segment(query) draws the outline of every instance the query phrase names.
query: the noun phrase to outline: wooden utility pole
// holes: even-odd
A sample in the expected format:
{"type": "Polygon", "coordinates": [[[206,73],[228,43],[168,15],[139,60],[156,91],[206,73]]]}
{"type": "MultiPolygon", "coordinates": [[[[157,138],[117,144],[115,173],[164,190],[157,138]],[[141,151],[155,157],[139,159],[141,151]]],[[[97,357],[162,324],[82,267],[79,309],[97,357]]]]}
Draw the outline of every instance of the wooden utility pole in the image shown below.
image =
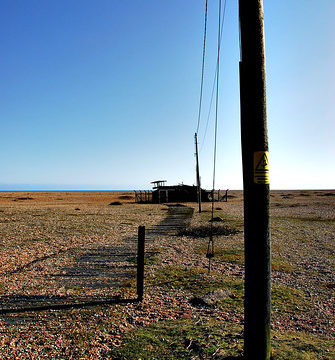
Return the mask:
{"type": "Polygon", "coordinates": [[[195,135],[195,140],[196,158],[196,171],[197,189],[197,194],[199,210],[199,213],[201,213],[201,191],[200,178],[199,169],[198,152],[197,134],[196,132],[195,135]]]}
{"type": "Polygon", "coordinates": [[[240,80],[241,114],[241,126],[244,196],[245,271],[245,303],[244,348],[245,358],[249,360],[270,360],[270,297],[271,293],[270,278],[270,241],[269,218],[269,187],[268,144],[266,115],[265,53],[263,19],[263,0],[239,0],[239,7],[241,46],[240,80]]]}

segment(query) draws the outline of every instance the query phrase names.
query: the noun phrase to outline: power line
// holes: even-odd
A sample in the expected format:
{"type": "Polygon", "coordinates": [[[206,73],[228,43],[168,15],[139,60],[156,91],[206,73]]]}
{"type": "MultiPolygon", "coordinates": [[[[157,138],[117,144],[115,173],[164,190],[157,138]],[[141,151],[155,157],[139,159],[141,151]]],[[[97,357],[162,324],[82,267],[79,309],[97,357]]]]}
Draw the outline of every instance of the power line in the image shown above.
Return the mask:
{"type": "Polygon", "coordinates": [[[221,0],[219,0],[219,21],[218,42],[218,49],[217,62],[216,93],[215,125],[214,142],[213,164],[213,191],[212,212],[212,218],[213,220],[214,206],[214,194],[215,186],[216,166],[216,158],[217,138],[217,134],[218,116],[218,112],[219,90],[219,73],[220,51],[220,44],[221,36],[220,32],[221,28],[221,0]]]}
{"type": "Polygon", "coordinates": [[[197,128],[196,133],[198,133],[200,123],[201,111],[202,103],[203,83],[204,75],[205,59],[206,43],[207,23],[207,16],[208,0],[206,0],[205,7],[205,17],[204,34],[203,47],[202,66],[201,86],[200,91],[199,108],[198,117],[197,128]]]}
{"type": "Polygon", "coordinates": [[[211,95],[210,104],[207,118],[205,130],[203,138],[201,145],[200,152],[201,152],[204,145],[204,142],[206,137],[209,121],[211,113],[213,99],[214,97],[214,93],[216,81],[217,75],[217,68],[216,66],[215,74],[213,82],[212,90],[211,95]]]}
{"type": "MultiPolygon", "coordinates": [[[[216,67],[216,68],[214,76],[212,89],[211,96],[210,104],[207,118],[205,130],[203,138],[201,143],[201,147],[199,153],[202,151],[207,133],[208,126],[211,113],[215,87],[217,77],[218,69],[218,61],[216,67]]],[[[222,17],[222,21],[220,33],[220,40],[219,53],[221,49],[222,36],[223,32],[224,24],[226,9],[226,0],[225,0],[224,5],[223,13],[222,17]]]]}
{"type": "MultiPolygon", "coordinates": [[[[210,235],[208,244],[207,253],[206,255],[209,260],[209,272],[211,269],[211,259],[214,255],[214,247],[213,230],[214,208],[215,197],[214,196],[215,187],[216,165],[216,159],[217,137],[218,113],[219,91],[219,74],[220,66],[219,68],[220,60],[220,55],[221,33],[221,0],[219,0],[219,15],[218,38],[217,61],[216,91],[216,100],[215,123],[214,143],[213,164],[213,179],[212,196],[211,219],[210,235]]],[[[226,0],[225,1],[224,6],[226,5],[226,0]]],[[[225,6],[224,8],[224,14],[225,12],[225,6]]]]}
{"type": "Polygon", "coordinates": [[[208,4],[208,0],[206,0],[205,7],[205,16],[204,35],[203,47],[202,66],[201,86],[200,91],[199,108],[198,117],[197,128],[196,133],[198,133],[200,123],[201,111],[202,104],[203,84],[204,75],[205,59],[206,44],[207,24],[207,14],[208,4]]]}

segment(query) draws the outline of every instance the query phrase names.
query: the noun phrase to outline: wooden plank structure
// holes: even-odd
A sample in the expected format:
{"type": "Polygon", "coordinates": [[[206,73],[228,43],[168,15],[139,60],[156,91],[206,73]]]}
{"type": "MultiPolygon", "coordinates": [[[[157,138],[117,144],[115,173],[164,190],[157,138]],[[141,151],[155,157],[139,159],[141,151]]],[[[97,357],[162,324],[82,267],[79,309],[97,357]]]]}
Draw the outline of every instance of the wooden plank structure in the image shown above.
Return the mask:
{"type": "Polygon", "coordinates": [[[137,191],[134,190],[135,196],[135,202],[138,203],[152,203],[152,192],[151,190],[137,191]]]}
{"type": "Polygon", "coordinates": [[[214,192],[214,201],[223,202],[227,202],[228,200],[228,193],[229,189],[225,190],[222,190],[220,189],[216,191],[216,195],[214,192]]]}
{"type": "MultiPolygon", "coordinates": [[[[180,202],[198,202],[198,189],[196,186],[192,186],[183,184],[169,186],[165,185],[166,180],[158,180],[151,183],[155,185],[152,194],[152,202],[155,203],[180,202]]],[[[206,190],[200,189],[201,199],[203,202],[209,201],[209,194],[206,190]]]]}
{"type": "MultiPolygon", "coordinates": [[[[166,180],[159,180],[151,182],[151,184],[154,184],[153,190],[142,190],[134,191],[135,195],[135,203],[152,203],[187,202],[198,202],[198,190],[197,186],[193,186],[182,184],[169,186],[165,185],[166,180]]],[[[228,198],[228,190],[219,190],[214,191],[214,202],[227,202],[228,198]]],[[[213,192],[202,189],[200,189],[201,197],[201,202],[207,202],[212,201],[213,192]]]]}
{"type": "Polygon", "coordinates": [[[164,186],[164,184],[168,181],[164,180],[157,180],[150,183],[153,184],[154,184],[153,189],[157,189],[163,186],[164,186]]]}

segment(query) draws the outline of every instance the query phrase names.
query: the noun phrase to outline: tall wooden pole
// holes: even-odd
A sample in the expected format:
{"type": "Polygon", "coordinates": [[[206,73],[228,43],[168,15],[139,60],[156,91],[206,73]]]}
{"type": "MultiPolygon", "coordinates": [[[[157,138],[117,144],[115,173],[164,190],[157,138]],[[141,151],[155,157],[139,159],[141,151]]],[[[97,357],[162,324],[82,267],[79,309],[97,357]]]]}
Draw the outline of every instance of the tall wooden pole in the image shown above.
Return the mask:
{"type": "Polygon", "coordinates": [[[239,0],[239,10],[241,37],[240,86],[241,106],[241,126],[244,196],[245,271],[245,322],[244,335],[245,339],[244,348],[245,358],[249,360],[270,360],[270,297],[271,293],[270,278],[270,241],[269,218],[269,178],[268,145],[266,117],[265,51],[264,40],[263,13],[263,0],[239,0]]]}
{"type": "Polygon", "coordinates": [[[201,193],[200,176],[199,169],[198,152],[197,134],[196,132],[195,135],[195,139],[196,157],[196,171],[197,189],[197,195],[198,199],[199,213],[201,213],[201,193]]]}

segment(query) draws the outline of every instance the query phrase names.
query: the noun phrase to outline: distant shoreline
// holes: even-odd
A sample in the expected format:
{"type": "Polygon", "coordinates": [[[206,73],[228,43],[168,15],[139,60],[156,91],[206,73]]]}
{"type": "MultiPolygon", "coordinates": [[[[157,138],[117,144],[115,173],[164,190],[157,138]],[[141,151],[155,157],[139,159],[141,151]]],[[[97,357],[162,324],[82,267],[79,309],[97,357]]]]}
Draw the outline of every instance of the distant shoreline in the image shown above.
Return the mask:
{"type": "MultiPolygon", "coordinates": [[[[5,192],[41,192],[45,193],[50,192],[131,192],[135,190],[0,190],[0,193],[5,192]]],[[[140,190],[143,191],[149,191],[147,190],[140,190]]]]}
{"type": "MultiPolygon", "coordinates": [[[[123,192],[144,191],[150,191],[153,189],[132,189],[110,190],[26,190],[28,189],[20,190],[1,190],[0,188],[0,193],[11,193],[13,192],[18,193],[22,192],[26,193],[29,192],[50,193],[48,192],[57,193],[55,192],[66,193],[70,192],[73,193],[78,193],[83,192],[87,193],[92,192],[96,193],[103,192],[123,192]]],[[[292,192],[301,191],[335,191],[335,189],[270,189],[270,191],[288,191],[292,192]]],[[[243,189],[229,189],[229,191],[243,191],[243,189]]],[[[214,191],[221,190],[227,190],[225,189],[217,189],[214,191]]],[[[212,191],[208,189],[204,190],[210,191],[212,191]]]]}

